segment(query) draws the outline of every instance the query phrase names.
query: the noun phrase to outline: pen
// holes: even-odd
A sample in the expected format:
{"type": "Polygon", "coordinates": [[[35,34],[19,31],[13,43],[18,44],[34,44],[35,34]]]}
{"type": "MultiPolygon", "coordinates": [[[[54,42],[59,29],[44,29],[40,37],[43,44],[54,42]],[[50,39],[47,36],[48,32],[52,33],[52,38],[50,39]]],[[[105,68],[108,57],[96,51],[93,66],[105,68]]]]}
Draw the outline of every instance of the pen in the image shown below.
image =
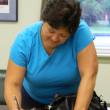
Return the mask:
{"type": "Polygon", "coordinates": [[[18,110],[20,110],[20,106],[16,97],[15,95],[14,98],[14,99],[16,103],[17,107],[18,110]]]}

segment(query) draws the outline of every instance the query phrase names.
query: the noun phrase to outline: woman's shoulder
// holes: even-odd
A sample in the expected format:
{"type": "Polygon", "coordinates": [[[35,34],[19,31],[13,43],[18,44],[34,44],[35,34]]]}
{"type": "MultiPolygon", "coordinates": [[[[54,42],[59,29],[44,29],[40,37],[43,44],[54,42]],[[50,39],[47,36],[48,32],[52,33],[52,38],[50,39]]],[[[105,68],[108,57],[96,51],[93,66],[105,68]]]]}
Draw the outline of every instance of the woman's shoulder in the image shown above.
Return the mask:
{"type": "Polygon", "coordinates": [[[40,30],[41,27],[43,22],[41,21],[37,21],[37,22],[32,24],[25,27],[19,32],[17,33],[16,37],[16,41],[23,42],[27,44],[30,44],[31,43],[34,38],[35,40],[35,37],[39,34],[40,30]]]}
{"type": "Polygon", "coordinates": [[[92,34],[93,34],[89,26],[85,21],[86,20],[81,19],[78,27],[74,35],[75,37],[76,35],[78,39],[78,35],[80,37],[84,36],[88,36],[88,35],[93,37],[92,34]]]}
{"type": "Polygon", "coordinates": [[[72,39],[73,37],[73,44],[74,44],[76,48],[76,52],[78,53],[89,45],[94,39],[95,38],[90,28],[87,23],[83,20],[81,18],[79,26],[77,30],[73,36],[72,39]]]}
{"type": "Polygon", "coordinates": [[[11,47],[10,54],[10,59],[12,59],[15,63],[19,65],[24,66],[26,67],[26,63],[29,59],[30,54],[33,44],[34,46],[34,42],[36,38],[37,37],[33,37],[38,35],[34,35],[37,34],[42,23],[41,22],[40,20],[39,22],[37,22],[29,26],[25,27],[22,31],[18,33],[11,47]]]}
{"type": "Polygon", "coordinates": [[[38,33],[39,33],[39,30],[42,25],[43,22],[41,21],[37,21],[37,22],[24,27],[18,34],[19,35],[21,35],[25,37],[33,36],[38,33]]]}
{"type": "Polygon", "coordinates": [[[89,27],[85,20],[81,19],[80,18],[80,22],[77,30],[84,28],[83,29],[89,28],[89,27]]]}

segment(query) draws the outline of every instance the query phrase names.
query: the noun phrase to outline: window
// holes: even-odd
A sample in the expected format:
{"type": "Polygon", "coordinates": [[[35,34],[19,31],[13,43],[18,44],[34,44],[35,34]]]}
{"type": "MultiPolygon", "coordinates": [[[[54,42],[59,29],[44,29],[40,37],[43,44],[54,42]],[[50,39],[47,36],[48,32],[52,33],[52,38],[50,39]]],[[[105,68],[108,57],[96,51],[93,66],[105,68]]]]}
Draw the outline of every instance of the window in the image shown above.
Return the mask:
{"type": "Polygon", "coordinates": [[[90,27],[93,34],[95,35],[96,39],[94,41],[98,56],[103,56],[110,57],[110,0],[81,0],[82,16],[83,20],[84,18],[85,20],[88,24],[90,27]]]}

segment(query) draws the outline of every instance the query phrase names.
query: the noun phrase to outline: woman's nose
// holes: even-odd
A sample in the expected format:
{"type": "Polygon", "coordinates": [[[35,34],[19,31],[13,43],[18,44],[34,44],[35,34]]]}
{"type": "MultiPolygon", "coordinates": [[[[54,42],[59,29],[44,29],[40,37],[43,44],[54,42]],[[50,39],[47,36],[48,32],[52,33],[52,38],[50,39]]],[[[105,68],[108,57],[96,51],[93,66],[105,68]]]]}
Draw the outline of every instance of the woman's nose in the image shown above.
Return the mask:
{"type": "Polygon", "coordinates": [[[52,39],[54,42],[58,42],[59,40],[59,36],[58,35],[54,35],[53,34],[52,39]]]}

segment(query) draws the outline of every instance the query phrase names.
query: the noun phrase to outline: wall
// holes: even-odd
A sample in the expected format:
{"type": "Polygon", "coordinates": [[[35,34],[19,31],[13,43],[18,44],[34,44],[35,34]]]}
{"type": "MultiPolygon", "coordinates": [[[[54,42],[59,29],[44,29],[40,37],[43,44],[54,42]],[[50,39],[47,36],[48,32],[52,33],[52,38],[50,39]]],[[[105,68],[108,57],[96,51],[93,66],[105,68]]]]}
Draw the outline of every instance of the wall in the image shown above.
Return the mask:
{"type": "Polygon", "coordinates": [[[15,37],[17,33],[18,32],[24,27],[39,20],[40,16],[41,2],[43,0],[18,0],[18,22],[0,22],[0,69],[6,69],[6,65],[7,65],[8,58],[10,47],[15,38],[15,37]]]}
{"type": "Polygon", "coordinates": [[[96,87],[95,90],[97,91],[98,95],[102,95],[103,96],[102,99],[106,100],[110,105],[110,57],[107,58],[99,58],[99,69],[96,83],[96,87]]]}
{"type": "MultiPolygon", "coordinates": [[[[10,47],[13,41],[14,40],[17,33],[18,32],[25,26],[34,22],[38,20],[39,20],[40,16],[41,0],[18,0],[19,2],[18,12],[20,13],[18,13],[19,19],[18,17],[18,22],[13,23],[7,22],[0,22],[0,69],[6,69],[10,47]]],[[[110,57],[108,58],[99,58],[99,69],[98,76],[96,84],[96,90],[99,95],[102,94],[104,99],[106,99],[110,104],[110,90],[109,86],[110,82],[110,57]]]]}

